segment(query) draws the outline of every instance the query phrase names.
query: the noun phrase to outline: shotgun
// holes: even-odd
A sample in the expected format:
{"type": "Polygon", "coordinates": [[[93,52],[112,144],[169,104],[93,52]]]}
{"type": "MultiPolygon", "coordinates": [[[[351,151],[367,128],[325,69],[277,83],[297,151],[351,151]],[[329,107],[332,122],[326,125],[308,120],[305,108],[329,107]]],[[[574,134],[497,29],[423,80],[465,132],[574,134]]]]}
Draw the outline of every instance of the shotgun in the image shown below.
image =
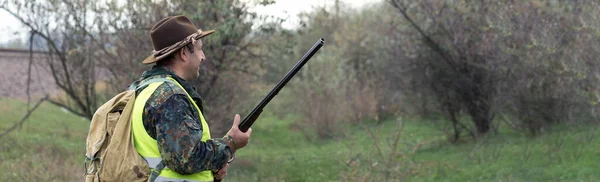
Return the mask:
{"type": "MultiPolygon", "coordinates": [[[[320,38],[309,50],[283,78],[268,94],[251,112],[250,114],[246,116],[242,122],[237,126],[242,132],[246,132],[253,124],[260,115],[265,107],[279,92],[289,81],[304,65],[324,44],[324,39],[320,38]]],[[[218,179],[214,179],[215,182],[222,182],[218,179]]],[[[232,162],[234,158],[231,158],[228,163],[232,162]]],[[[213,171],[213,173],[217,173],[218,171],[213,171]]]]}
{"type": "Polygon", "coordinates": [[[242,132],[246,132],[250,128],[260,115],[262,113],[263,109],[279,92],[288,82],[303,66],[323,45],[325,40],[321,37],[309,50],[283,78],[253,110],[252,110],[250,114],[245,117],[243,121],[239,124],[239,128],[242,132]]]}

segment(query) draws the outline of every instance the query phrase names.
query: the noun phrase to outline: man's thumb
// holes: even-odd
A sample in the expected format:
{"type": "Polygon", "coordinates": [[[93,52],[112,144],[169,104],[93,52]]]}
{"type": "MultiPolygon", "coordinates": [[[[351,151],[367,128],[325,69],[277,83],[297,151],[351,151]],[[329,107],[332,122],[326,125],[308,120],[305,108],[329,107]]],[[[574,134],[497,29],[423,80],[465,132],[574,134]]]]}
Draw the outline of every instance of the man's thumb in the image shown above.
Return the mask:
{"type": "Polygon", "coordinates": [[[240,122],[240,115],[238,114],[236,114],[234,118],[234,120],[232,128],[235,128],[233,127],[237,128],[239,126],[240,122]]]}

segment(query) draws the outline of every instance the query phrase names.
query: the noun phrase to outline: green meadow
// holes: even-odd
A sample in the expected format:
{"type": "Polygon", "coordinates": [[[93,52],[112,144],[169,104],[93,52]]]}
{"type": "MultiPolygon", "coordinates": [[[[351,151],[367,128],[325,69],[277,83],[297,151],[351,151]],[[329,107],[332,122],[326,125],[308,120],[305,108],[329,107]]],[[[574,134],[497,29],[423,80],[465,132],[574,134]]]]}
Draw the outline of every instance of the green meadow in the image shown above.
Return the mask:
{"type": "MultiPolygon", "coordinates": [[[[253,128],[251,143],[236,154],[236,159],[232,164],[226,181],[593,181],[600,178],[600,164],[597,160],[600,156],[600,140],[598,140],[598,128],[588,126],[555,127],[536,137],[527,136],[508,129],[501,129],[495,133],[476,141],[466,138],[456,144],[449,143],[444,134],[431,123],[408,119],[393,119],[376,124],[368,121],[351,126],[345,126],[339,136],[325,140],[308,137],[293,127],[293,123],[299,120],[300,116],[290,115],[281,118],[266,112],[253,128]]],[[[21,127],[0,138],[0,178],[6,181],[81,181],[83,176],[84,143],[90,122],[44,102],[21,127]]],[[[26,111],[26,102],[2,98],[0,130],[4,131],[22,118],[26,111]]]]}

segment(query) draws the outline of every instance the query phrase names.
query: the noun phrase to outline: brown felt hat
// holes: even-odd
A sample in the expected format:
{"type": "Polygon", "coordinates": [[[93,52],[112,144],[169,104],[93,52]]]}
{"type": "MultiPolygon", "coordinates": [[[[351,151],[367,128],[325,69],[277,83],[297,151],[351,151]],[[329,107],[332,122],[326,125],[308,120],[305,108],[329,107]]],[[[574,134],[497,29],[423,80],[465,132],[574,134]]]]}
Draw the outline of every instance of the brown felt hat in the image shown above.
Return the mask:
{"type": "Polygon", "coordinates": [[[154,25],[150,31],[150,34],[154,49],[151,55],[146,58],[143,62],[145,64],[149,64],[157,62],[180,49],[186,45],[215,32],[214,30],[202,31],[195,26],[188,17],[180,15],[181,16],[173,16],[163,19],[154,25]]]}

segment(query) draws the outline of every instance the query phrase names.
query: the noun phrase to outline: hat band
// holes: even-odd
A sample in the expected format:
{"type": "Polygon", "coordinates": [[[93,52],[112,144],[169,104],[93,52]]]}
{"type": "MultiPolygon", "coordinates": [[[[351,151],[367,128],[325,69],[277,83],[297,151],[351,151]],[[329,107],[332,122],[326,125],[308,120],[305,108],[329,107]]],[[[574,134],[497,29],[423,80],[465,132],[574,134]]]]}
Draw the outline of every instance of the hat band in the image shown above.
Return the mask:
{"type": "Polygon", "coordinates": [[[157,59],[159,59],[163,57],[164,55],[169,53],[186,45],[190,43],[195,44],[196,40],[200,38],[202,32],[203,31],[199,29],[198,31],[190,35],[183,40],[176,43],[172,45],[159,50],[158,51],[154,50],[152,51],[152,55],[157,59]]]}

